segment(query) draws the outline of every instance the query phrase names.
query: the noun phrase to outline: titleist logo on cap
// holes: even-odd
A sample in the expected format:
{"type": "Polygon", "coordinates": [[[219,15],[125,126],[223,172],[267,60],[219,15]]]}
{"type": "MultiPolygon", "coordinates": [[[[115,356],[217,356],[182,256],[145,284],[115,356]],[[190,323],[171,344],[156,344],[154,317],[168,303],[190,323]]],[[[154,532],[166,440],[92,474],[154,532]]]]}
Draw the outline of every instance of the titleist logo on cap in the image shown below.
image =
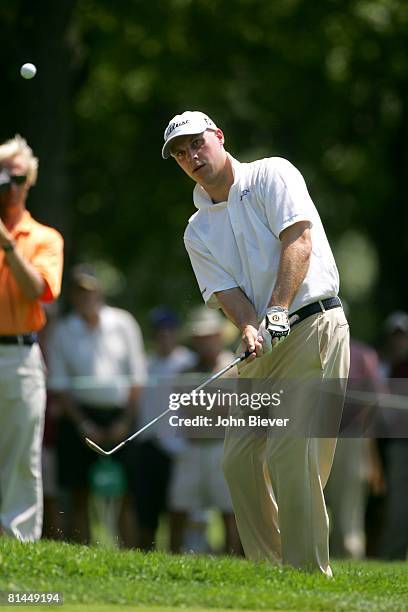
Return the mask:
{"type": "Polygon", "coordinates": [[[188,119],[181,122],[171,123],[168,127],[166,131],[166,139],[176,128],[186,124],[190,123],[190,120],[188,119]]]}

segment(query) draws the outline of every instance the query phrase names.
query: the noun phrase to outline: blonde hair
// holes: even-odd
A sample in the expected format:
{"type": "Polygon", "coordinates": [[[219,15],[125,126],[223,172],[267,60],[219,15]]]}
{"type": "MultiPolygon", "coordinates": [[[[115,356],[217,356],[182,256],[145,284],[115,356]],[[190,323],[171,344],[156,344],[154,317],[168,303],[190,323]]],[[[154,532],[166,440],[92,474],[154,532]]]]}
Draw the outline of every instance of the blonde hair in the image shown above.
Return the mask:
{"type": "Polygon", "coordinates": [[[14,138],[8,140],[0,145],[0,164],[5,160],[19,155],[23,157],[27,163],[27,181],[30,187],[36,183],[38,171],[38,158],[35,157],[32,150],[29,146],[24,138],[17,134],[14,138]]]}

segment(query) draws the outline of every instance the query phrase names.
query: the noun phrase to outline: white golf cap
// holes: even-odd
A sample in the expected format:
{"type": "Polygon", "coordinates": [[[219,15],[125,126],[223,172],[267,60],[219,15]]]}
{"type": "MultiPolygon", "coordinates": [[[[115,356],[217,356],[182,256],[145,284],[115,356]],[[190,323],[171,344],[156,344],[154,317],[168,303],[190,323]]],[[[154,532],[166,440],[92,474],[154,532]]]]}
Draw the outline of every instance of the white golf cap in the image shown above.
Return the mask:
{"type": "Polygon", "coordinates": [[[408,333],[408,313],[403,311],[394,311],[387,317],[384,323],[384,328],[385,332],[391,334],[397,332],[408,333]]]}
{"type": "Polygon", "coordinates": [[[187,316],[183,331],[187,338],[196,337],[200,337],[222,333],[226,319],[222,316],[218,310],[210,309],[207,306],[204,305],[193,308],[187,316]]]}
{"type": "Polygon", "coordinates": [[[173,139],[179,136],[185,135],[198,134],[208,130],[216,130],[218,129],[214,122],[206,115],[199,111],[185,111],[185,112],[172,118],[165,130],[164,135],[164,139],[165,143],[162,149],[162,155],[163,159],[167,159],[170,155],[170,144],[173,139]]]}

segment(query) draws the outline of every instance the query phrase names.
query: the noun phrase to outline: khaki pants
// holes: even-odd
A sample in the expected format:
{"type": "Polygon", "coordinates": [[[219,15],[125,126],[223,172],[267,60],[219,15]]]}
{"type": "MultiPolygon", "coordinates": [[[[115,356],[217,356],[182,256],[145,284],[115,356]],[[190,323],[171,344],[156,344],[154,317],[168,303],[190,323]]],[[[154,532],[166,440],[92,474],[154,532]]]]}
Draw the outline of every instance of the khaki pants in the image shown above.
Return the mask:
{"type": "MultiPolygon", "coordinates": [[[[330,575],[328,543],[329,528],[323,490],[329,476],[336,444],[336,438],[312,437],[296,434],[276,437],[246,430],[245,435],[229,428],[225,437],[223,468],[229,487],[242,543],[246,556],[253,560],[267,560],[309,570],[316,570],[330,575]]],[[[270,392],[280,390],[285,382],[293,380],[297,389],[290,397],[290,415],[297,415],[302,423],[301,431],[307,432],[308,423],[316,419],[316,414],[324,415],[327,397],[322,391],[320,382],[330,379],[339,380],[340,396],[337,400],[342,404],[349,367],[349,333],[347,321],[341,308],[337,308],[309,317],[294,327],[288,337],[270,353],[247,364],[240,370],[240,377],[270,381],[270,392]],[[305,382],[313,380],[312,386],[305,382]]],[[[286,406],[282,395],[282,409],[286,406]]]]}
{"type": "Polygon", "coordinates": [[[0,523],[5,533],[24,541],[32,541],[40,538],[42,529],[43,503],[41,463],[41,453],[45,407],[45,386],[43,361],[38,344],[32,346],[4,345],[0,347],[0,523]]]}

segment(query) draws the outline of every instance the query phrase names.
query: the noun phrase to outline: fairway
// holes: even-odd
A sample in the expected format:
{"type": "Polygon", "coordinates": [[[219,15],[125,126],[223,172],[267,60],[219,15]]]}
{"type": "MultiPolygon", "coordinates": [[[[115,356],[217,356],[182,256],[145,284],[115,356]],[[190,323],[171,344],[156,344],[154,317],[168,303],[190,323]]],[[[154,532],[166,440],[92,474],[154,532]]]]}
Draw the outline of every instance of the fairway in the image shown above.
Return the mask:
{"type": "MultiPolygon", "coordinates": [[[[64,612],[128,612],[136,609],[139,612],[178,612],[181,608],[169,607],[155,607],[132,605],[110,604],[78,604],[65,604],[60,609],[64,612]]],[[[185,612],[191,609],[195,612],[205,612],[210,610],[212,612],[231,612],[231,608],[205,608],[197,607],[189,608],[184,606],[182,608],[185,612]]],[[[46,612],[50,610],[50,606],[24,606],[23,609],[36,610],[39,612],[46,612]]],[[[251,612],[252,611],[247,609],[247,612],[251,612]]],[[[58,609],[56,606],[54,609],[58,609]]]]}
{"type": "MultiPolygon", "coordinates": [[[[334,579],[330,580],[321,575],[303,573],[287,568],[277,568],[265,563],[254,564],[243,559],[188,555],[174,556],[163,553],[144,553],[97,547],[89,547],[44,541],[33,544],[25,544],[3,538],[0,545],[0,591],[58,591],[63,594],[64,604],[60,609],[93,612],[116,610],[171,610],[177,608],[200,610],[242,609],[251,610],[408,610],[408,564],[367,562],[333,563],[334,579]]],[[[50,609],[50,606],[30,606],[29,609],[50,609]]]]}

